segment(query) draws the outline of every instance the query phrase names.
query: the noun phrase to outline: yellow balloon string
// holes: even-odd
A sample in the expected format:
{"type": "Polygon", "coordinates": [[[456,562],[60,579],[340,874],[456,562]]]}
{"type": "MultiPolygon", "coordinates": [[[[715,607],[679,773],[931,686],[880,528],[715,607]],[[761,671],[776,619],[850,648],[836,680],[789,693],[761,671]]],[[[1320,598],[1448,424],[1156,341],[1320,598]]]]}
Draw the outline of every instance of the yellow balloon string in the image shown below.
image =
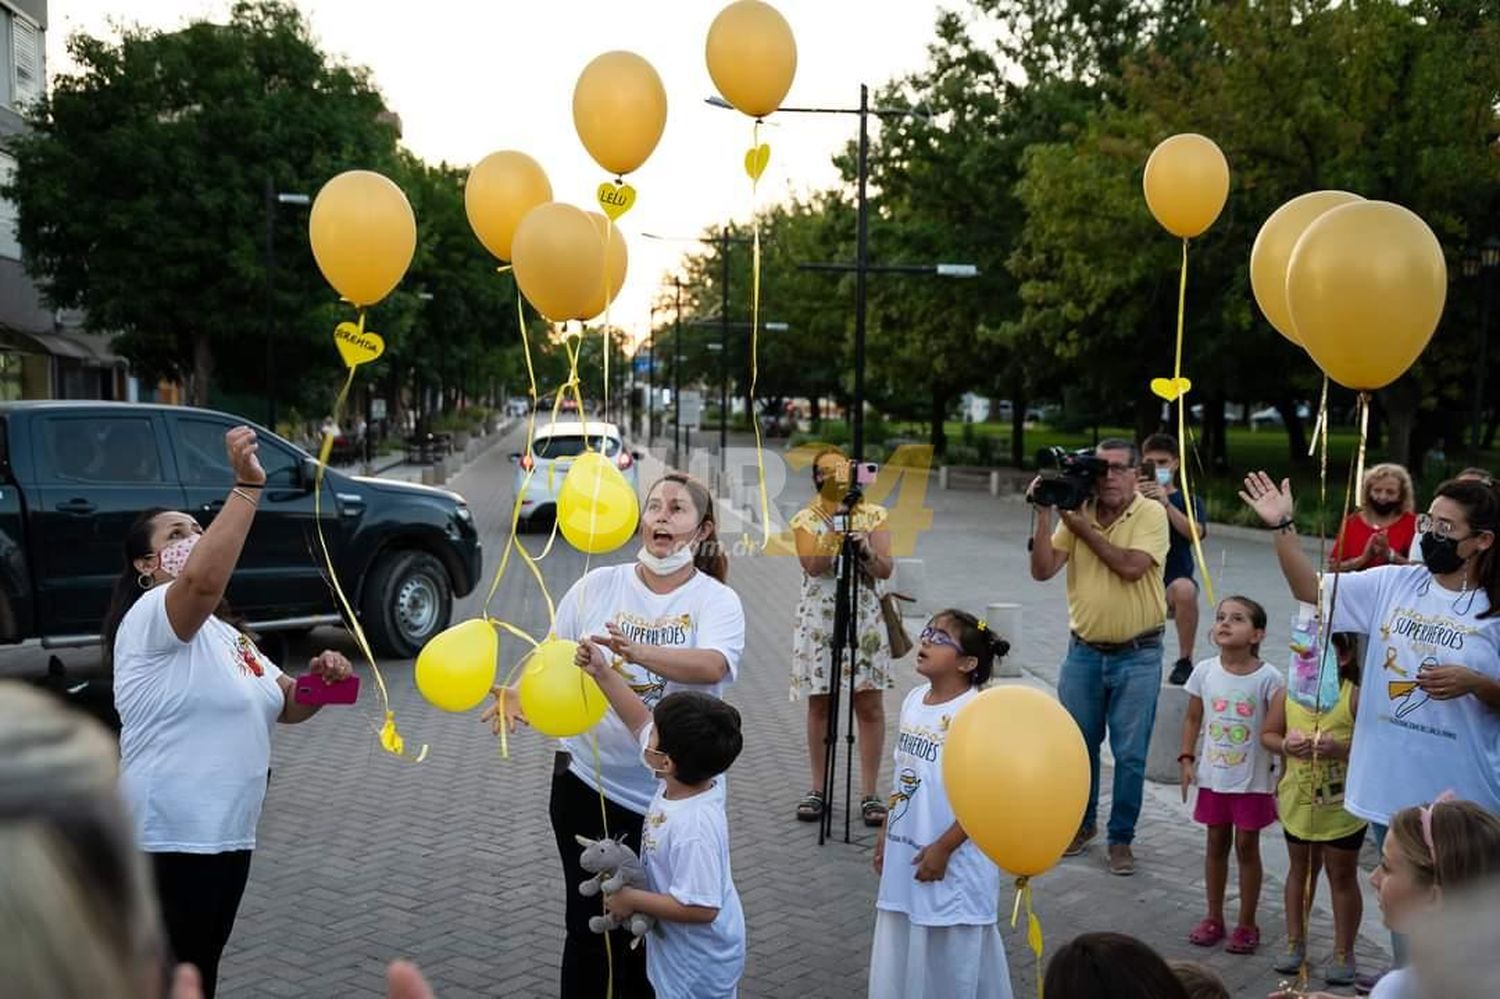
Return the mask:
{"type": "MultiPolygon", "coordinates": [[[[1179,464],[1185,510],[1190,526],[1192,544],[1210,607],[1216,604],[1212,582],[1204,554],[1191,486],[1191,479],[1187,458],[1186,415],[1186,393],[1179,390],[1177,405],[1179,464]]],[[[1180,272],[1173,379],[1174,386],[1181,385],[1188,255],[1188,240],[1183,238],[1180,272]]]]}
{"type": "MultiPolygon", "coordinates": [[[[758,185],[760,170],[751,175],[752,243],[752,318],[750,336],[750,352],[751,378],[747,416],[753,428],[755,443],[759,493],[763,531],[762,551],[769,547],[770,536],[769,505],[760,422],[754,410],[758,377],[758,338],[760,315],[762,255],[760,235],[760,217],[758,213],[758,185]]],[[[758,152],[760,148],[760,119],[753,124],[752,150],[758,152]]]]}
{"type": "Polygon", "coordinates": [[[1021,876],[1016,879],[1015,884],[1016,891],[1011,920],[1012,929],[1016,928],[1022,904],[1024,904],[1027,917],[1027,943],[1035,956],[1036,964],[1036,982],[1038,999],[1042,998],[1043,986],[1042,961],[1044,942],[1042,926],[1033,909],[1032,891],[1029,877],[1021,876]]]}
{"type": "Polygon", "coordinates": [[[1362,485],[1365,472],[1368,425],[1370,402],[1369,392],[1360,392],[1358,396],[1358,409],[1359,431],[1356,469],[1354,473],[1353,480],[1356,486],[1362,485]]]}
{"type": "MultiPolygon", "coordinates": [[[[378,738],[382,748],[396,756],[406,757],[404,740],[397,729],[387,687],[361,624],[342,587],[326,541],[321,518],[321,498],[325,471],[336,437],[335,430],[325,430],[319,453],[314,490],[314,517],[315,531],[333,592],[343,613],[347,628],[367,662],[375,679],[384,715],[378,738]]],[[[336,428],[340,420],[357,368],[350,364],[346,378],[333,406],[333,423],[336,428]]],[[[363,336],[366,316],[362,308],[358,315],[358,331],[363,336]]],[[[424,760],[429,749],[425,743],[415,758],[415,763],[424,760]]]]}

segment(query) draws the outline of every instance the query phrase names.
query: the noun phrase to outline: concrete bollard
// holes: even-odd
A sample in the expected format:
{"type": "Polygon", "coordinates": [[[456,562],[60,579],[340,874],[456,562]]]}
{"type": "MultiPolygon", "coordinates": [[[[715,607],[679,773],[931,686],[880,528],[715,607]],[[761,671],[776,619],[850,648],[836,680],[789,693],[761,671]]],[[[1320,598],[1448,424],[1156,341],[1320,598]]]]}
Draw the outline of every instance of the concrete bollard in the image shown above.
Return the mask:
{"type": "Polygon", "coordinates": [[[913,602],[898,601],[905,616],[917,616],[926,612],[925,564],[923,560],[918,558],[896,558],[895,563],[895,570],[887,585],[888,590],[913,598],[913,602]]]}
{"type": "Polygon", "coordinates": [[[420,484],[429,486],[436,485],[435,468],[430,466],[421,469],[420,474],[420,484]]]}
{"type": "Polygon", "coordinates": [[[1180,782],[1180,770],[1177,759],[1181,752],[1181,738],[1189,697],[1184,687],[1165,684],[1159,690],[1155,720],[1148,752],[1147,777],[1154,782],[1175,785],[1180,782]]]}
{"type": "Polygon", "coordinates": [[[949,468],[946,466],[940,466],[938,472],[939,484],[939,488],[945,490],[949,489],[949,468]]]}
{"type": "Polygon", "coordinates": [[[992,497],[997,497],[1000,493],[1000,474],[998,470],[991,470],[989,474],[989,492],[992,497]]]}
{"type": "Polygon", "coordinates": [[[1022,674],[1021,660],[1023,651],[1021,609],[1020,604],[1005,602],[988,604],[984,615],[988,627],[1002,636],[1010,645],[1010,652],[998,664],[994,676],[1006,678],[1019,678],[1022,674]]]}

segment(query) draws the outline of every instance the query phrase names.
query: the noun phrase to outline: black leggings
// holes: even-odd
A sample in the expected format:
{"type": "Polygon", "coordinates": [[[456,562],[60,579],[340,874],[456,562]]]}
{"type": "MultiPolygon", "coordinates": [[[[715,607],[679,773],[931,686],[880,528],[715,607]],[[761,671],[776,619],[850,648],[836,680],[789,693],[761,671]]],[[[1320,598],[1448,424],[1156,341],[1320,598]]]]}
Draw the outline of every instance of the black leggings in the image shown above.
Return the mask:
{"type": "MultiPolygon", "coordinates": [[[[568,754],[558,753],[550,796],[550,817],[564,873],[566,900],[566,936],[561,964],[560,999],[604,999],[609,981],[609,959],[602,934],[594,934],[588,927],[589,918],[602,914],[600,897],[587,898],[579,893],[577,886],[589,877],[579,864],[583,847],[576,842],[577,835],[596,840],[604,835],[599,792],[568,771],[568,754]]],[[[613,995],[619,999],[655,999],[646,974],[645,941],[632,950],[630,932],[621,928],[609,935],[614,969],[613,995]]],[[[639,853],[644,816],[604,798],[609,834],[618,838],[623,832],[626,844],[639,853]]]]}
{"type": "Polygon", "coordinates": [[[150,853],[163,918],[174,962],[193,964],[201,974],[204,999],[214,999],[220,958],[230,934],[248,878],[252,851],[243,850],[214,854],[150,853]]]}

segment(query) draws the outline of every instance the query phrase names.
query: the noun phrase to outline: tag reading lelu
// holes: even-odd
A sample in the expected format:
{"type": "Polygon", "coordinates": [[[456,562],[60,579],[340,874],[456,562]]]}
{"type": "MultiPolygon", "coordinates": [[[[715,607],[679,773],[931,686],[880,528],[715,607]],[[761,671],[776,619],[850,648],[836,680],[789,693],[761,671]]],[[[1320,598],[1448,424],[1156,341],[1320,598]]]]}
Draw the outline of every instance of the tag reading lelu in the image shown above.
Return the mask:
{"type": "Polygon", "coordinates": [[[636,190],[630,184],[606,182],[599,184],[596,194],[597,201],[603,212],[611,221],[615,221],[632,208],[636,198],[636,190]]]}
{"type": "Polygon", "coordinates": [[[1153,378],[1150,383],[1152,393],[1169,402],[1173,401],[1190,391],[1193,383],[1186,377],[1180,376],[1175,378],[1153,378]]]}
{"type": "Polygon", "coordinates": [[[354,368],[362,364],[378,359],[383,353],[385,344],[382,337],[375,333],[361,330],[360,326],[352,322],[344,322],[337,325],[334,332],[335,344],[347,367],[354,368]]]}

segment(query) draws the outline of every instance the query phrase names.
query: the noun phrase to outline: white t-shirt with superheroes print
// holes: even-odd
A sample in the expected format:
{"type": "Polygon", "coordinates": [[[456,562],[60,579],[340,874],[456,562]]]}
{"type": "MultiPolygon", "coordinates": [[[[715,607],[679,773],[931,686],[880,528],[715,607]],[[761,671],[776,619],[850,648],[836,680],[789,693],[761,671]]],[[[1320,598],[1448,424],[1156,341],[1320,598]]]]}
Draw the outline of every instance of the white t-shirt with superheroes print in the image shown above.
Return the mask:
{"type": "Polygon", "coordinates": [[[1251,674],[1240,676],[1225,669],[1219,657],[1215,656],[1198,662],[1185,686],[1186,691],[1203,701],[1202,740],[1198,755],[1197,778],[1199,786],[1220,793],[1271,793],[1276,789],[1273,774],[1274,755],[1261,746],[1260,738],[1271,699],[1285,687],[1282,671],[1264,662],[1251,674]]]}
{"type": "Polygon", "coordinates": [[[973,688],[956,698],[934,706],[923,703],[931,687],[926,683],[909,692],[901,708],[899,732],[894,755],[894,787],[886,823],[884,858],[877,903],[880,910],[904,913],[915,926],[991,925],[998,921],[999,868],[968,839],[951,855],[944,878],[934,882],[917,882],[914,860],[918,853],[941,837],[956,821],[946,794],[942,772],[942,751],[952,717],[980,691],[973,688]]]}
{"type": "MultiPolygon", "coordinates": [[[[572,586],[558,605],[554,629],[558,637],[577,641],[606,633],[605,622],[612,623],[633,640],[651,645],[717,651],[727,659],[729,674],[714,685],[670,682],[640,665],[617,658],[613,667],[624,676],[631,687],[652,709],[664,695],[680,690],[696,690],[718,697],[736,677],[744,642],[744,616],[740,599],[732,589],[699,571],[670,594],[653,593],[637,575],[637,562],[594,569],[572,586]]],[[[562,747],[572,755],[570,771],[591,787],[598,787],[610,800],[645,815],[657,788],[656,778],[640,764],[640,744],[611,708],[592,732],[562,741],[562,747]],[[598,783],[592,737],[599,739],[598,783]]]]}
{"type": "Polygon", "coordinates": [[[1490,606],[1484,590],[1461,592],[1444,589],[1422,565],[1377,567],[1362,572],[1338,574],[1336,596],[1333,576],[1323,578],[1324,603],[1333,602],[1332,630],[1356,632],[1368,636],[1344,806],[1349,813],[1387,826],[1392,816],[1403,808],[1428,802],[1447,789],[1494,812],[1500,811],[1500,714],[1471,695],[1436,701],[1416,685],[1421,669],[1458,664],[1493,679],[1500,679],[1500,617],[1479,618],[1490,606]]]}

